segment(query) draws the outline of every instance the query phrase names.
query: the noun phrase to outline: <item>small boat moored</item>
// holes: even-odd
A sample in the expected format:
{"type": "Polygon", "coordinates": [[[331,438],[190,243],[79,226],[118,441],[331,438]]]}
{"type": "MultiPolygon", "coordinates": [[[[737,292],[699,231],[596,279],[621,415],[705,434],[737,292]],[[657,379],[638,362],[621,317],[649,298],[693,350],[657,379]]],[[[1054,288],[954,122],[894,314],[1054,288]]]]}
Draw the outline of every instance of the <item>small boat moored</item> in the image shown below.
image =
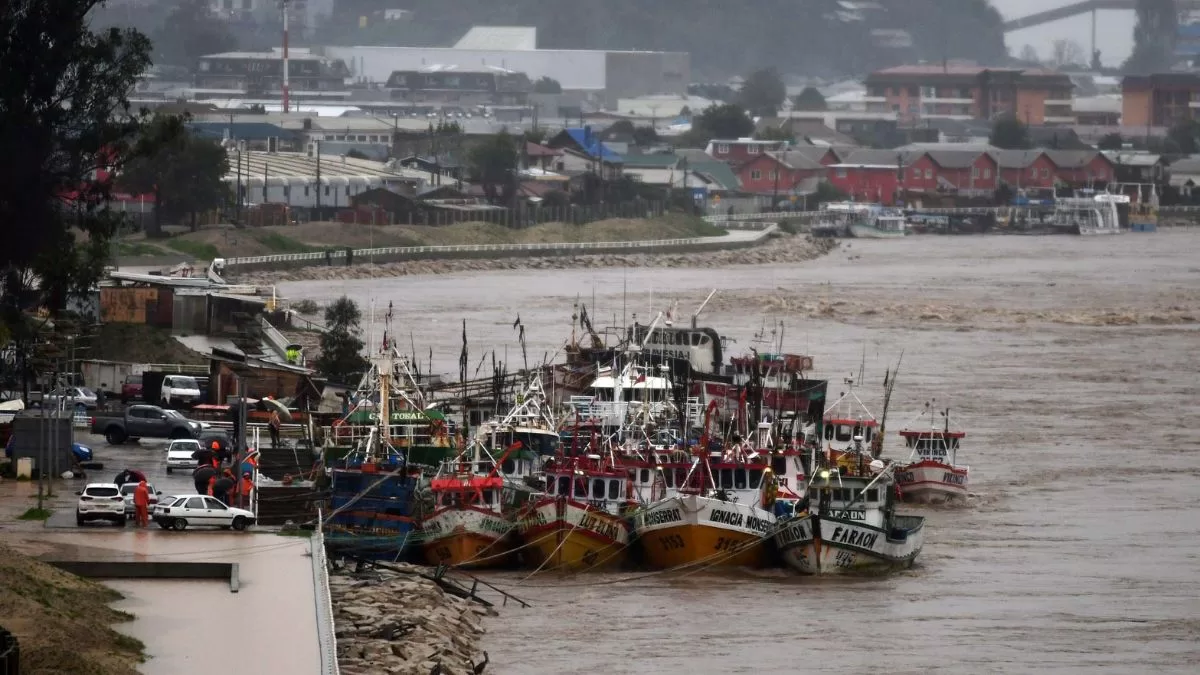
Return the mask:
{"type": "Polygon", "coordinates": [[[922,548],[924,517],[895,514],[894,466],[872,458],[859,437],[856,441],[858,453],[844,453],[838,461],[816,470],[807,490],[808,509],[781,522],[774,539],[784,560],[790,567],[805,575],[834,574],[856,571],[877,571],[910,567],[922,548]]]}
{"type": "Polygon", "coordinates": [[[911,454],[907,462],[897,467],[895,477],[902,501],[914,503],[942,503],[968,497],[969,467],[956,464],[956,457],[960,442],[966,435],[963,431],[951,430],[948,409],[939,413],[929,409],[930,427],[925,429],[906,428],[900,431],[911,454]],[[937,413],[944,418],[940,429],[936,418],[937,413]]]}

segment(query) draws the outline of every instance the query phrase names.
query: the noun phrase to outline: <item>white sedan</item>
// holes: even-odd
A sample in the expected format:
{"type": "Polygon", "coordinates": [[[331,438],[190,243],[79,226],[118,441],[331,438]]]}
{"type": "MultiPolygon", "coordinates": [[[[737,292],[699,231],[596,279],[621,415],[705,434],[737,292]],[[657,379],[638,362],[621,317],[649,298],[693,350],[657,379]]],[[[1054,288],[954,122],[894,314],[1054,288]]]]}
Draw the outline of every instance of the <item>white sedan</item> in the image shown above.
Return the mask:
{"type": "Polygon", "coordinates": [[[253,513],[246,510],[228,506],[215,497],[193,494],[164,499],[153,509],[152,518],[161,528],[181,531],[190,526],[205,527],[217,527],[241,531],[254,524],[255,518],[253,513]]]}
{"type": "Polygon", "coordinates": [[[194,469],[198,464],[195,453],[201,450],[200,442],[193,439],[177,439],[171,441],[167,447],[166,456],[166,470],[169,475],[176,469],[187,471],[194,469]]]}

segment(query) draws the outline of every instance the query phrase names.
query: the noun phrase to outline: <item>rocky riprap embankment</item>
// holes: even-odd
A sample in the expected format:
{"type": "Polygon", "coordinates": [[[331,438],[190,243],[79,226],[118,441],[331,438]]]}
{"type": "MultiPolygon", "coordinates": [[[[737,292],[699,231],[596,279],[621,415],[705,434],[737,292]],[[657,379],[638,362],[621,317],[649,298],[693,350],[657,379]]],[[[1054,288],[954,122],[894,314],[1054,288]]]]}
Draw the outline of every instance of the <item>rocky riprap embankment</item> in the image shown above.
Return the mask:
{"type": "MultiPolygon", "coordinates": [[[[416,575],[375,570],[366,575],[331,574],[330,581],[339,667],[343,675],[428,675],[438,666],[442,675],[472,675],[477,665],[487,660],[476,645],[484,631],[481,618],[495,612],[480,604],[447,594],[435,583],[416,575]]],[[[419,567],[402,565],[398,568],[418,573],[428,571],[419,567]]]]}
{"type": "Polygon", "coordinates": [[[237,274],[237,269],[230,269],[227,275],[241,283],[265,285],[289,281],[354,279],[453,273],[468,271],[627,267],[718,268],[734,265],[769,264],[784,264],[810,260],[826,254],[838,245],[837,240],[786,235],[772,238],[760,246],[739,249],[685,253],[640,253],[477,259],[424,260],[377,264],[364,263],[351,266],[314,266],[274,271],[237,274]]]}

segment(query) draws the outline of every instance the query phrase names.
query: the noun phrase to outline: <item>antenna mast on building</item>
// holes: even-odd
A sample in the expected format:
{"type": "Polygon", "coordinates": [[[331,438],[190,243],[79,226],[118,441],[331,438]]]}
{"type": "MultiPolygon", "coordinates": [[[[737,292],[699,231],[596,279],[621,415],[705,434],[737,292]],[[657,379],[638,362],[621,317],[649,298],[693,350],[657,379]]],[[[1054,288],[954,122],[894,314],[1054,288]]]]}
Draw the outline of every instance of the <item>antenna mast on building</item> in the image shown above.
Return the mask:
{"type": "Polygon", "coordinates": [[[290,110],[289,103],[289,71],[288,48],[288,8],[289,0],[281,0],[282,16],[282,98],[282,112],[287,114],[290,110]]]}

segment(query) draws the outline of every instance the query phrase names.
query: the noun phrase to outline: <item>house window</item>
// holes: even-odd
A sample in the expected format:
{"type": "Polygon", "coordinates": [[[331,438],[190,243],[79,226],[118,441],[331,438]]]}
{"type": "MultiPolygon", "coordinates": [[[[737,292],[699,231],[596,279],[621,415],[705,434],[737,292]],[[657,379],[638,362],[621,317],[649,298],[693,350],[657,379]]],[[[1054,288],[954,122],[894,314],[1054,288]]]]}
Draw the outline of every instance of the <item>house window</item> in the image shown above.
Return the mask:
{"type": "Polygon", "coordinates": [[[773,170],[768,173],[768,179],[771,180],[775,180],[777,177],[777,172],[773,170]]]}
{"type": "Polygon", "coordinates": [[[1030,172],[1030,177],[1036,179],[1038,175],[1038,171],[1037,167],[1031,167],[1030,172]]]}
{"type": "Polygon", "coordinates": [[[990,168],[985,168],[983,171],[983,179],[987,179],[991,178],[991,172],[990,168]]]}
{"type": "Polygon", "coordinates": [[[972,167],[972,171],[971,175],[973,179],[975,179],[979,178],[980,172],[980,171],[978,167],[972,167]]]}
{"type": "Polygon", "coordinates": [[[717,144],[715,148],[716,154],[720,155],[729,154],[729,144],[717,144]]]}
{"type": "Polygon", "coordinates": [[[307,186],[304,186],[304,196],[307,197],[309,196],[310,192],[309,186],[305,185],[307,186]]]}
{"type": "Polygon", "coordinates": [[[750,175],[752,180],[756,181],[761,179],[762,175],[760,170],[752,170],[750,175]]]}
{"type": "Polygon", "coordinates": [[[837,177],[842,178],[846,178],[847,176],[847,172],[845,168],[838,168],[836,171],[837,177]]]}
{"type": "Polygon", "coordinates": [[[760,144],[756,146],[756,153],[759,154],[764,154],[766,150],[765,146],[764,146],[760,144]]]}
{"type": "Polygon", "coordinates": [[[928,168],[927,167],[924,171],[925,180],[926,179],[932,179],[933,175],[932,173],[932,169],[928,168]]]}
{"type": "Polygon", "coordinates": [[[1048,168],[1043,167],[1041,170],[1041,174],[1043,179],[1048,178],[1049,176],[1049,172],[1048,168]]]}
{"type": "Polygon", "coordinates": [[[920,179],[921,177],[921,169],[915,167],[912,171],[912,177],[915,179],[920,179]]]}

